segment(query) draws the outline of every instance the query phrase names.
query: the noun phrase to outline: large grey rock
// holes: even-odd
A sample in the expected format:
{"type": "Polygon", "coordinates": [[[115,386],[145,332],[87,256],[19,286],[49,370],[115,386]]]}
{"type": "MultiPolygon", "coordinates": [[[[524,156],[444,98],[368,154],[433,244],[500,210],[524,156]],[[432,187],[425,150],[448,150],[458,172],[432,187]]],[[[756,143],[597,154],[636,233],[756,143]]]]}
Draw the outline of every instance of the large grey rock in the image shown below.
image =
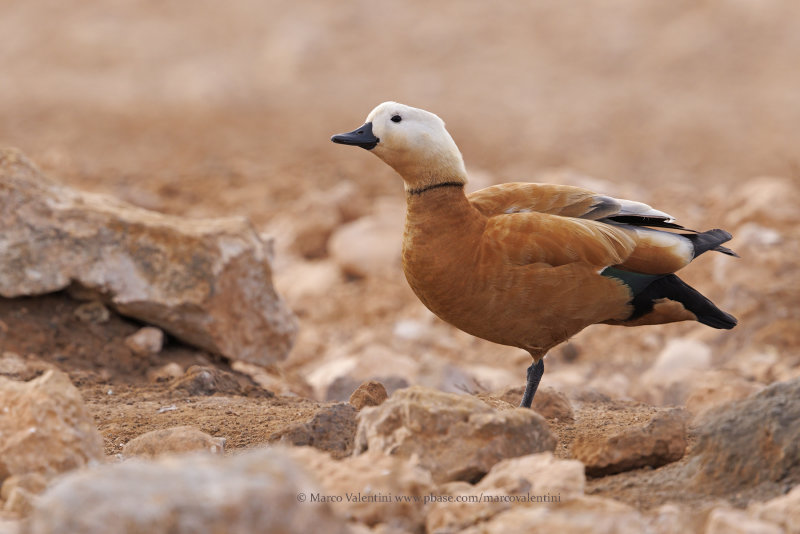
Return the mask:
{"type": "Polygon", "coordinates": [[[359,453],[367,450],[411,458],[416,457],[423,468],[430,470],[436,483],[458,480],[473,481],[479,479],[501,460],[540,452],[553,451],[556,441],[543,417],[528,409],[497,410],[475,397],[447,393],[416,386],[395,392],[390,398],[379,406],[362,408],[358,416],[359,421],[354,452],[359,453]]]}
{"type": "Polygon", "coordinates": [[[777,483],[783,486],[800,484],[800,377],[790,381],[777,383],[746,399],[733,402],[708,412],[698,425],[697,443],[693,448],[692,457],[687,467],[687,473],[694,474],[693,483],[702,491],[714,494],[723,494],[765,483],[777,483]]]}
{"type": "Polygon", "coordinates": [[[356,418],[357,410],[351,405],[344,402],[323,407],[307,421],[289,426],[270,436],[269,442],[300,446],[310,446],[328,452],[335,458],[341,458],[351,454],[356,430],[356,418]]]}
{"type": "Polygon", "coordinates": [[[83,293],[101,298],[120,313],[158,326],[186,342],[230,358],[266,365],[286,358],[296,334],[296,319],[272,287],[269,243],[262,241],[249,222],[242,218],[190,220],[143,210],[108,196],[80,192],[45,178],[21,153],[12,149],[0,149],[0,276],[0,295],[7,297],[41,294],[78,286],[83,293]]]}
{"type": "Polygon", "coordinates": [[[262,449],[227,458],[205,455],[174,456],[151,462],[136,460],[76,472],[62,478],[46,491],[37,502],[25,531],[29,534],[83,533],[90,534],[123,531],[129,534],[191,534],[272,532],[279,533],[320,532],[343,533],[347,531],[343,521],[335,516],[328,504],[302,500],[321,491],[304,470],[282,450],[262,449]]]}

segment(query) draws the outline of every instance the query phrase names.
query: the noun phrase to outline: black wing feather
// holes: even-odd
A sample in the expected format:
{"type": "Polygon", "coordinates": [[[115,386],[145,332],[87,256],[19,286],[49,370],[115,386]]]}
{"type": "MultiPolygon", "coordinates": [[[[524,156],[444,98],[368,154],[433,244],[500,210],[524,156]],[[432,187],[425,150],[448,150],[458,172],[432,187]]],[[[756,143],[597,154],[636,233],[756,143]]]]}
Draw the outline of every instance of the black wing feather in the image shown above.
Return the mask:
{"type": "Polygon", "coordinates": [[[666,221],[663,218],[631,215],[619,215],[610,217],[605,220],[620,224],[627,224],[635,226],[651,227],[666,228],[694,232],[694,230],[688,229],[678,224],[666,221]]]}

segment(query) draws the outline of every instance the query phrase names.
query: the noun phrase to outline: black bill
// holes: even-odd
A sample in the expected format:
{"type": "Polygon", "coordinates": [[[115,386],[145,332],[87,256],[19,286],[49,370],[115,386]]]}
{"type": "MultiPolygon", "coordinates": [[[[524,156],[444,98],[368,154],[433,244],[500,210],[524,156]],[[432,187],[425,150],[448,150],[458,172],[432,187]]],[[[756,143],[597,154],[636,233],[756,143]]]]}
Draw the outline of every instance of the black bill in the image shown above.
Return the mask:
{"type": "Polygon", "coordinates": [[[352,132],[337,134],[331,137],[331,141],[335,143],[341,144],[358,146],[370,150],[374,148],[378,144],[379,140],[372,132],[372,123],[368,122],[352,132]]]}

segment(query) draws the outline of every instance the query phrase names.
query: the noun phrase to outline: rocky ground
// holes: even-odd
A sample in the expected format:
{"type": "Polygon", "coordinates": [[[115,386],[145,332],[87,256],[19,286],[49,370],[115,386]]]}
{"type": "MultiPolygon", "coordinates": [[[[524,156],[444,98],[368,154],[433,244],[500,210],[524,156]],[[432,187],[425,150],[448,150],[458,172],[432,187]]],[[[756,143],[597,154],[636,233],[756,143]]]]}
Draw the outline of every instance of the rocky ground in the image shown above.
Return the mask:
{"type": "Polygon", "coordinates": [[[431,532],[571,531],[590,532],[800,532],[800,256],[798,152],[800,115],[796,2],[589,2],[573,6],[443,2],[434,14],[421,0],[390,6],[330,1],[309,5],[247,1],[234,4],[21,2],[4,7],[0,126],[0,532],[149,532],[252,531],[431,532]],[[681,275],[741,322],[732,332],[689,323],[639,328],[592,326],[552,352],[533,411],[517,410],[528,354],[474,339],[431,316],[407,288],[398,262],[404,203],[399,177],[366,152],[330,144],[329,135],[357,127],[374,104],[390,99],[430,109],[443,117],[465,156],[473,189],[506,181],[543,181],[576,185],[653,204],[691,228],[727,228],[741,259],[706,254],[681,275]]]}

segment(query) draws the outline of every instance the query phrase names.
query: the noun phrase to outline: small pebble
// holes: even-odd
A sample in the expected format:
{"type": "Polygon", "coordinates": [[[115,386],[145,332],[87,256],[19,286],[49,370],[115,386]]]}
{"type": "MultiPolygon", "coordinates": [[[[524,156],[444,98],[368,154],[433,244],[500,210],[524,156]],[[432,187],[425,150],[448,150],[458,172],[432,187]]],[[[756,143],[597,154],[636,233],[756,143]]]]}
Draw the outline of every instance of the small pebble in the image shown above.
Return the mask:
{"type": "Polygon", "coordinates": [[[359,411],[366,406],[377,406],[384,402],[388,397],[386,389],[382,383],[370,380],[361,384],[353,393],[350,397],[349,403],[359,411]]]}
{"type": "Polygon", "coordinates": [[[136,354],[141,355],[158,354],[162,349],[164,341],[164,332],[159,328],[147,326],[142,328],[135,333],[125,338],[125,344],[130,350],[136,354]]]}
{"type": "Polygon", "coordinates": [[[161,367],[148,371],[148,379],[152,382],[157,383],[168,382],[180,377],[183,376],[184,372],[182,366],[175,362],[171,362],[161,367]]]}

